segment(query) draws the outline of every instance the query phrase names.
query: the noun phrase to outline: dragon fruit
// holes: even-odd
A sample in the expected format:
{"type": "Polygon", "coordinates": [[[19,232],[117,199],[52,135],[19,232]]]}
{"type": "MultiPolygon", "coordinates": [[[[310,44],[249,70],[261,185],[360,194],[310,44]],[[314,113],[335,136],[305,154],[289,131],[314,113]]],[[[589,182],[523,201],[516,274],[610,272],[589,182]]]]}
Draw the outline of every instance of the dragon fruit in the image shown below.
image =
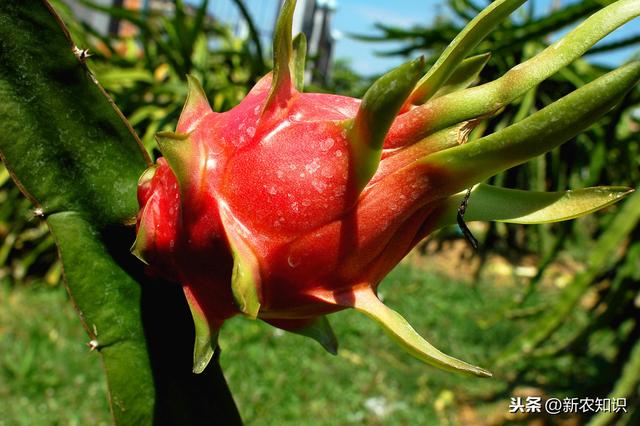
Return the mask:
{"type": "Polygon", "coordinates": [[[295,1],[284,2],[274,37],[274,71],[262,78],[238,106],[224,113],[213,112],[197,79],[189,76],[189,94],[175,132],[158,133],[157,141],[163,157],[140,178],[138,193],[140,207],[133,253],[148,264],[149,273],[181,283],[195,321],[194,372],[202,372],[212,356],[224,321],[237,314],[260,319],[279,328],[314,338],[333,354],[338,345],[325,315],[352,307],[375,320],[412,355],[439,368],[487,377],[490,372],[441,353],[420,336],[402,316],[382,303],[376,295],[378,283],[419,241],[438,228],[457,223],[466,188],[473,188],[465,219],[537,223],[573,218],[611,204],[628,193],[628,188],[594,188],[558,193],[534,193],[475,184],[499,172],[560,145],[614,106],[640,78],[640,64],[633,63],[611,72],[522,121],[493,134],[465,143],[474,126],[574,59],[611,30],[640,13],[640,1],[622,0],[599,12],[560,41],[492,83],[466,88],[487,60],[488,56],[465,58],[487,32],[524,0],[495,1],[472,22],[425,75],[423,58],[406,63],[375,81],[362,100],[328,94],[302,92],[305,42],[303,35],[292,40],[291,27],[295,1]]]}

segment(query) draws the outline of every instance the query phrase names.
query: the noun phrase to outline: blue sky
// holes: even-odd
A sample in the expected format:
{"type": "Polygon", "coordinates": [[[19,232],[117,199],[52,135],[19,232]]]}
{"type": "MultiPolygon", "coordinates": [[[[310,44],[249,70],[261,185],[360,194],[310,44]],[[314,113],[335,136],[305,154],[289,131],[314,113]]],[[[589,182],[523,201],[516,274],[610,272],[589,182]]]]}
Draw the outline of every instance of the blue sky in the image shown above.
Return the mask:
{"type": "MultiPolygon", "coordinates": [[[[344,35],[337,41],[335,58],[348,58],[353,68],[358,72],[365,75],[381,73],[402,62],[402,58],[381,58],[374,55],[376,50],[389,50],[395,46],[390,43],[368,43],[356,41],[347,37],[347,33],[375,34],[374,22],[380,22],[408,28],[414,25],[427,25],[431,23],[439,11],[450,13],[446,6],[446,2],[442,0],[337,0],[338,5],[333,22],[336,31],[344,35]]],[[[634,53],[634,49],[621,49],[613,54],[592,56],[590,60],[613,65],[622,63],[634,53]]],[[[611,41],[621,39],[634,35],[640,35],[640,20],[636,19],[610,35],[604,41],[611,41]]],[[[533,0],[538,14],[548,13],[554,0],[533,0]]],[[[482,4],[482,0],[476,0],[476,4],[482,4]]],[[[575,2],[564,0],[563,4],[575,2]]]]}
{"type": "Polygon", "coordinates": [[[402,62],[400,58],[382,58],[375,56],[375,51],[388,50],[398,45],[390,43],[370,43],[357,41],[349,38],[348,33],[365,34],[376,34],[374,24],[378,22],[400,27],[409,28],[415,25],[427,25],[432,22],[442,4],[442,1],[426,0],[404,0],[400,1],[378,0],[338,0],[338,6],[334,17],[333,24],[337,33],[342,35],[338,40],[335,53],[335,58],[345,58],[349,60],[353,68],[359,73],[366,75],[381,73],[402,62]]]}

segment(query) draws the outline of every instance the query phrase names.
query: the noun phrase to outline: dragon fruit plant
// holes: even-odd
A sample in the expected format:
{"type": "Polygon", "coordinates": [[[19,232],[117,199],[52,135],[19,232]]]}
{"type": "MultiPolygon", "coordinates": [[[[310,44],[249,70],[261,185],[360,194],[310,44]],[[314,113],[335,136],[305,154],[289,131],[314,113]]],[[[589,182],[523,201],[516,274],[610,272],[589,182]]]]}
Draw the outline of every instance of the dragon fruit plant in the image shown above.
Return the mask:
{"type": "Polygon", "coordinates": [[[312,337],[334,354],[338,345],[325,315],[351,307],[373,319],[411,355],[436,367],[484,377],[492,373],[441,353],[418,334],[401,315],[383,304],[375,294],[380,281],[421,240],[440,227],[475,220],[495,220],[519,223],[540,223],[571,219],[609,205],[632,192],[629,188],[599,187],[556,193],[540,193],[493,187],[480,182],[500,172],[542,154],[569,140],[615,106],[640,79],[640,62],[632,62],[589,83],[525,119],[495,133],[468,142],[470,133],[478,123],[496,113],[582,54],[611,31],[640,14],[639,0],[619,0],[599,11],[559,41],[494,81],[470,88],[489,55],[467,57],[484,36],[525,0],[496,0],[469,24],[427,72],[422,57],[408,62],[379,78],[360,99],[334,95],[302,92],[306,41],[301,34],[292,40],[291,31],[295,0],[287,0],[282,7],[274,36],[274,71],[262,78],[238,106],[224,113],[213,112],[196,78],[189,77],[189,94],[175,131],[158,133],[157,141],[163,156],[139,178],[137,235],[132,252],[147,265],[148,274],[181,283],[195,323],[194,372],[202,373],[213,355],[219,331],[227,319],[239,314],[266,322],[278,328],[312,337]]]}
{"type": "Polygon", "coordinates": [[[573,137],[619,103],[640,79],[640,64],[634,61],[596,79],[527,118],[487,136],[469,138],[474,127],[581,55],[611,31],[640,15],[640,0],[613,1],[551,46],[494,81],[470,88],[489,55],[468,56],[485,35],[525,0],[496,0],[466,27],[427,72],[421,58],[407,63],[376,81],[361,100],[325,94],[303,93],[304,37],[291,38],[291,24],[295,2],[285,1],[274,37],[274,71],[262,79],[236,108],[221,114],[213,113],[195,78],[189,78],[190,92],[175,133],[159,133],[158,142],[164,156],[153,166],[135,133],[98,83],[87,62],[87,51],[74,41],[48,0],[0,1],[0,123],[0,157],[16,184],[35,206],[33,214],[48,224],[64,267],[65,284],[89,336],[87,346],[100,354],[107,378],[111,410],[116,424],[173,424],[210,423],[239,424],[241,420],[213,353],[218,333],[226,319],[238,314],[260,319],[282,329],[313,337],[332,353],[338,347],[325,315],[351,307],[374,319],[413,356],[442,368],[486,377],[489,372],[442,354],[417,334],[403,318],[376,298],[377,286],[388,271],[425,236],[443,226],[475,220],[538,223],[573,218],[611,204],[631,191],[625,188],[591,188],[559,193],[528,192],[479,184],[488,177],[548,151],[573,137]],[[145,266],[128,252],[137,230],[133,252],[149,265],[145,266]],[[196,345],[191,353],[193,326],[189,309],[195,322],[196,345]],[[182,284],[188,305],[179,286],[162,282],[159,277],[182,284]]]}

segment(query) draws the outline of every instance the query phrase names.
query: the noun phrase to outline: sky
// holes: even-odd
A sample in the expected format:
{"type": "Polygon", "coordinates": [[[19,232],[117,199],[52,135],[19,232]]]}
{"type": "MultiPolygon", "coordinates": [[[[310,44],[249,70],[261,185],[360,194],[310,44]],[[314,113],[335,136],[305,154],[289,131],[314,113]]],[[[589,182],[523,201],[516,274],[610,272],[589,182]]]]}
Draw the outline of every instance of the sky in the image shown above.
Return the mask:
{"type": "Polygon", "coordinates": [[[375,51],[382,51],[389,50],[398,45],[393,43],[380,43],[362,42],[350,38],[348,34],[377,34],[374,26],[376,22],[407,28],[417,25],[425,26],[430,24],[442,6],[442,0],[339,0],[333,21],[333,26],[338,37],[334,58],[347,59],[355,71],[363,75],[370,75],[382,73],[402,62],[402,58],[382,58],[375,55],[375,51]]]}
{"type": "MultiPolygon", "coordinates": [[[[392,50],[395,45],[391,43],[378,43],[360,42],[349,38],[348,34],[352,33],[363,34],[376,34],[375,23],[379,22],[407,28],[416,25],[424,26],[430,24],[439,12],[452,13],[447,9],[445,0],[337,0],[337,9],[333,19],[334,28],[339,38],[336,46],[335,57],[348,59],[354,70],[363,75],[379,74],[402,62],[402,58],[382,58],[375,55],[375,51],[392,50]]],[[[612,54],[591,56],[589,60],[610,65],[621,64],[633,54],[636,49],[621,49],[612,54]]],[[[604,41],[610,41],[623,39],[632,35],[640,35],[640,19],[635,19],[607,37],[604,41]]],[[[548,13],[554,0],[533,0],[538,14],[548,13]]],[[[482,0],[476,0],[476,4],[482,4],[482,0]]],[[[575,2],[564,0],[563,4],[575,2]]]]}

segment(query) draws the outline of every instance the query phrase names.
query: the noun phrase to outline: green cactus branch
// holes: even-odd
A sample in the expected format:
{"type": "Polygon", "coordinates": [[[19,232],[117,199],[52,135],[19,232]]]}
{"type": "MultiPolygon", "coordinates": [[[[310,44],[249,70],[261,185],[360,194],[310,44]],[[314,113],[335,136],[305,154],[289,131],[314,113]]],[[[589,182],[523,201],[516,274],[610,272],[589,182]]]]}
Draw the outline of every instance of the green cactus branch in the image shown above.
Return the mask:
{"type": "Polygon", "coordinates": [[[12,22],[1,26],[0,36],[5,42],[1,51],[2,71],[0,85],[3,101],[0,106],[0,115],[5,129],[1,152],[2,159],[23,191],[41,210],[43,216],[63,211],[92,212],[95,221],[106,223],[131,221],[135,213],[135,181],[140,169],[150,163],[131,128],[85,66],[81,51],[71,41],[60,20],[46,3],[30,14],[21,4],[3,4],[2,17],[12,22]],[[50,33],[57,32],[51,42],[65,53],[53,58],[42,46],[40,35],[33,31],[34,24],[50,33]],[[123,194],[98,190],[107,185],[121,188],[123,194]],[[58,146],[58,152],[47,148],[53,145],[58,146]],[[39,123],[27,127],[23,123],[39,123]],[[97,104],[95,99],[103,100],[97,104]]]}
{"type": "Polygon", "coordinates": [[[35,214],[45,218],[54,236],[63,262],[66,286],[88,333],[89,346],[101,355],[107,376],[112,413],[117,424],[181,424],[210,419],[226,419],[229,424],[240,424],[240,419],[217,362],[204,377],[193,377],[189,368],[193,327],[187,306],[177,286],[156,282],[146,277],[139,262],[127,252],[134,236],[133,227],[123,225],[131,222],[137,211],[136,189],[138,177],[150,162],[128,123],[97,83],[87,66],[81,48],[76,47],[56,13],[46,1],[0,2],[0,95],[0,120],[5,130],[0,138],[0,156],[22,190],[37,206],[35,214]]]}

